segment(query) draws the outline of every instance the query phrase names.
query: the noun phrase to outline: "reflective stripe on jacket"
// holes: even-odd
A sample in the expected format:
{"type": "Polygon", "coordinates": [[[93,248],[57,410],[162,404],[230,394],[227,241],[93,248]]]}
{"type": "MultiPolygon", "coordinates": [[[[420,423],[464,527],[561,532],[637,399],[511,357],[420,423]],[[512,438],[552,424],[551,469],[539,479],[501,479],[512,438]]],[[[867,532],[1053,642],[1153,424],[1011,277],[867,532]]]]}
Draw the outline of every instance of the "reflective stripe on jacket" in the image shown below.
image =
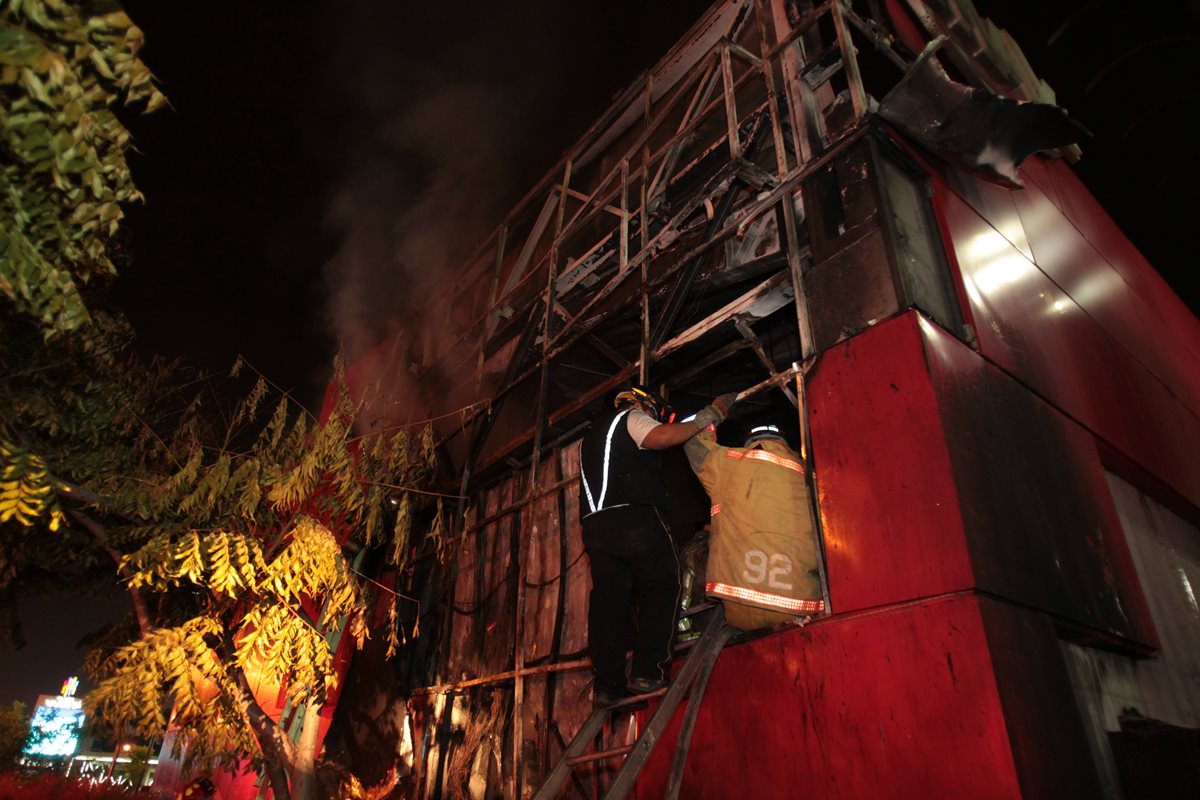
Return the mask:
{"type": "Polygon", "coordinates": [[[713,502],[706,582],[707,595],[724,600],[729,623],[747,630],[784,621],[795,616],[815,613],[823,609],[818,567],[818,551],[802,460],[782,440],[763,440],[747,448],[728,448],[717,445],[714,434],[706,430],[689,441],[685,447],[690,463],[713,502]]]}

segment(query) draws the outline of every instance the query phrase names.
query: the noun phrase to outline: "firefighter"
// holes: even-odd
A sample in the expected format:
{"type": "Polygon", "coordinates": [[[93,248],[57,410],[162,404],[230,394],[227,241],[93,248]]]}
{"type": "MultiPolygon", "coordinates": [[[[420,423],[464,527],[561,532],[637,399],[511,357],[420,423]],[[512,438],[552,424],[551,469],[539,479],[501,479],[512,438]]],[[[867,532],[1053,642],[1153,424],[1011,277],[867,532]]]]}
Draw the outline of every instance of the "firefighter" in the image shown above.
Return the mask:
{"type": "Polygon", "coordinates": [[[788,446],[777,425],[767,424],[752,428],[741,449],[717,445],[715,430],[710,428],[685,443],[688,460],[711,499],[711,529],[705,588],[707,596],[724,601],[727,623],[746,631],[796,619],[824,609],[818,567],[818,547],[810,511],[804,464],[799,454],[788,446]]]}
{"type": "Polygon", "coordinates": [[[660,475],[659,451],[684,443],[705,427],[722,421],[733,402],[733,394],[717,398],[689,423],[663,423],[664,402],[642,386],[633,385],[615,395],[613,409],[597,419],[581,443],[580,513],[584,545],[590,560],[593,585],[589,600],[588,645],[595,675],[594,706],[603,708],[629,695],[657,690],[665,685],[679,589],[678,560],[666,525],[667,493],[660,475]],[[630,605],[636,612],[636,632],[629,682],[625,676],[625,654],[630,605]]]}

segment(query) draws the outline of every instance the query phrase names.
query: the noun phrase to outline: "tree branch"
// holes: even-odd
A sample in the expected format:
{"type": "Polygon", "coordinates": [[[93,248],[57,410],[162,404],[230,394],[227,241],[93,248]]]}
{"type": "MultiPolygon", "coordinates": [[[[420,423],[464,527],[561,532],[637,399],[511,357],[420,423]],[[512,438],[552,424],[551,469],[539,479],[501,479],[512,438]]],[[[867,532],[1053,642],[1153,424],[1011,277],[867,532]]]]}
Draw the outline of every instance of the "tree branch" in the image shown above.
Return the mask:
{"type": "Polygon", "coordinates": [[[94,506],[102,508],[130,523],[136,525],[145,525],[145,521],[129,515],[119,510],[115,501],[97,494],[86,487],[73,484],[53,475],[48,475],[49,481],[58,495],[75,500],[89,506],[94,506]]]}
{"type": "Polygon", "coordinates": [[[133,576],[128,567],[122,565],[122,554],[111,545],[105,529],[100,523],[82,511],[74,509],[70,509],[66,512],[79,524],[91,533],[99,545],[115,562],[122,577],[125,581],[131,600],[141,633],[145,634],[150,631],[152,627],[146,603],[139,587],[132,586],[128,580],[133,576]]]}

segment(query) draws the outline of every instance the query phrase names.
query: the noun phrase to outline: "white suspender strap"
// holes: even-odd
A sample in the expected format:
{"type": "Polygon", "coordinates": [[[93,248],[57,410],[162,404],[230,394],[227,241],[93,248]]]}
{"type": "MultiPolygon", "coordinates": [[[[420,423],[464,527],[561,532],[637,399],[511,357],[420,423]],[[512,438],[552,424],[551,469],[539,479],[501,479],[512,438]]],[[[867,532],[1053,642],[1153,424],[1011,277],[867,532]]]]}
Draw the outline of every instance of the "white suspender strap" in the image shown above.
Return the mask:
{"type": "Polygon", "coordinates": [[[629,413],[629,409],[625,409],[615,417],[606,435],[603,462],[603,474],[601,488],[598,500],[594,499],[590,486],[587,480],[582,458],[582,447],[580,461],[580,474],[589,508],[589,513],[593,513],[604,508],[604,501],[608,485],[611,451],[613,435],[621,419],[629,413]]]}

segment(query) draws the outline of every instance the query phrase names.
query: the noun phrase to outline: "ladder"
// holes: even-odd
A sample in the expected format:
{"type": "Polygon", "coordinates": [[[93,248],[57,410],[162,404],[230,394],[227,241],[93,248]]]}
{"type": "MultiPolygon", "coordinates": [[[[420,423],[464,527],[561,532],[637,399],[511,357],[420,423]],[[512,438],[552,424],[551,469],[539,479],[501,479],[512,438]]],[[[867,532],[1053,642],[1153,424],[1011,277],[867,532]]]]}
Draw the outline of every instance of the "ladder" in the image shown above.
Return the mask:
{"type": "Polygon", "coordinates": [[[653,693],[629,697],[612,706],[596,710],[582,726],[532,800],[553,800],[558,797],[573,768],[582,764],[622,756],[626,759],[602,800],[622,800],[627,797],[679,705],[691,688],[691,698],[681,727],[664,799],[672,800],[677,797],[692,733],[702,697],[715,662],[729,638],[736,631],[724,623],[724,608],[718,603],[704,633],[692,648],[682,667],[666,688],[653,693]],[[600,732],[612,713],[644,702],[651,697],[662,697],[661,702],[647,725],[633,745],[585,754],[589,745],[600,732]]]}

